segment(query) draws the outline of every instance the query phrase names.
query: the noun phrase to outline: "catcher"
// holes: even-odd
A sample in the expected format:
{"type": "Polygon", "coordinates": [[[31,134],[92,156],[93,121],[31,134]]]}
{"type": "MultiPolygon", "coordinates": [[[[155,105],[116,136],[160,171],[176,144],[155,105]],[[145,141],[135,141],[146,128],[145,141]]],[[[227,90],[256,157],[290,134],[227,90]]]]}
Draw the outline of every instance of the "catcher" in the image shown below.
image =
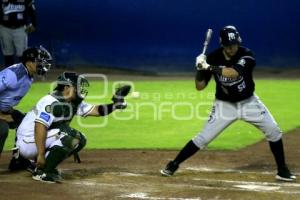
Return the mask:
{"type": "Polygon", "coordinates": [[[49,94],[41,98],[33,109],[27,113],[17,131],[17,138],[16,145],[19,149],[20,155],[27,159],[36,160],[36,166],[32,178],[39,181],[50,183],[60,182],[61,178],[56,166],[72,154],[76,155],[86,144],[86,138],[83,133],[68,126],[75,114],[83,117],[90,116],[105,116],[117,109],[125,109],[127,105],[124,98],[129,92],[131,87],[127,85],[118,88],[112,99],[113,103],[102,105],[91,105],[83,101],[88,92],[89,82],[81,75],[71,72],[65,72],[57,78],[57,85],[52,94],[49,94]]]}

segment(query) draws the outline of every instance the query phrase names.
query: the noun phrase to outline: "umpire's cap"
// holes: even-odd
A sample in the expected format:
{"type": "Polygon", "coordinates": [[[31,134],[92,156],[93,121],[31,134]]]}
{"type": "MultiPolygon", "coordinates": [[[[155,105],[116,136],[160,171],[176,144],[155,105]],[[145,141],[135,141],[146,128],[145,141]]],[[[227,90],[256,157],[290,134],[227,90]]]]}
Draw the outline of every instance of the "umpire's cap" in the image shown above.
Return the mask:
{"type": "Polygon", "coordinates": [[[228,25],[221,29],[220,34],[220,44],[224,46],[228,46],[237,44],[240,45],[242,41],[241,37],[240,37],[239,33],[235,27],[231,25],[228,25]]]}

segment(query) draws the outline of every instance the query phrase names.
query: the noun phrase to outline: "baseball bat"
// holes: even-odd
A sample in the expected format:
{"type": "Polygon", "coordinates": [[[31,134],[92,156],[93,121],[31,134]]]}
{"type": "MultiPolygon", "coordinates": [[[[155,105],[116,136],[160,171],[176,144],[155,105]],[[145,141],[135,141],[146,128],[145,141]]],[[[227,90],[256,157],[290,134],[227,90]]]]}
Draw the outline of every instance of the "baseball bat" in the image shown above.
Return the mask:
{"type": "Polygon", "coordinates": [[[202,54],[205,54],[209,43],[213,32],[212,29],[208,29],[206,33],[206,36],[203,46],[202,54]]]}

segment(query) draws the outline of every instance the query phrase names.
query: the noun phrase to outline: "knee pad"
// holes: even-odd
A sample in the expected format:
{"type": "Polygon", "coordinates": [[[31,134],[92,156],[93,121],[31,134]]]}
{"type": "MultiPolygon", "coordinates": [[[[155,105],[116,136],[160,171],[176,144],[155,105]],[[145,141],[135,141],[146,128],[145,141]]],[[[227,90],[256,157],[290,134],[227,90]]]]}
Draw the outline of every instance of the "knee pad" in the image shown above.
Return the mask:
{"type": "Polygon", "coordinates": [[[63,133],[65,136],[61,138],[61,141],[64,147],[68,148],[70,152],[79,152],[86,144],[86,137],[80,132],[74,129],[70,128],[66,129],[63,130],[69,132],[63,132],[63,133]]]}
{"type": "Polygon", "coordinates": [[[80,140],[77,138],[69,135],[65,135],[65,136],[61,138],[61,142],[63,146],[63,148],[65,148],[68,152],[72,152],[74,150],[79,146],[80,140]]]}

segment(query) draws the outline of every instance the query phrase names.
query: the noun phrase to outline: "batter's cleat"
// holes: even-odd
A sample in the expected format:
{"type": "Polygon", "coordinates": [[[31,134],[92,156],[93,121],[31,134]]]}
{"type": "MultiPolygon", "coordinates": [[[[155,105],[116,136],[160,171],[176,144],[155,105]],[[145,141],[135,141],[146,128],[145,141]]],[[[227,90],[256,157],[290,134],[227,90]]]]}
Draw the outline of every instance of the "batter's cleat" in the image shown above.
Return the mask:
{"type": "Polygon", "coordinates": [[[166,176],[169,177],[173,175],[177,169],[178,169],[179,165],[173,161],[170,161],[165,168],[166,169],[162,169],[160,172],[162,176],[166,176]]]}
{"type": "Polygon", "coordinates": [[[296,180],[296,176],[290,173],[289,169],[288,168],[284,168],[284,169],[279,170],[275,178],[278,180],[283,181],[291,182],[296,180]]]}

